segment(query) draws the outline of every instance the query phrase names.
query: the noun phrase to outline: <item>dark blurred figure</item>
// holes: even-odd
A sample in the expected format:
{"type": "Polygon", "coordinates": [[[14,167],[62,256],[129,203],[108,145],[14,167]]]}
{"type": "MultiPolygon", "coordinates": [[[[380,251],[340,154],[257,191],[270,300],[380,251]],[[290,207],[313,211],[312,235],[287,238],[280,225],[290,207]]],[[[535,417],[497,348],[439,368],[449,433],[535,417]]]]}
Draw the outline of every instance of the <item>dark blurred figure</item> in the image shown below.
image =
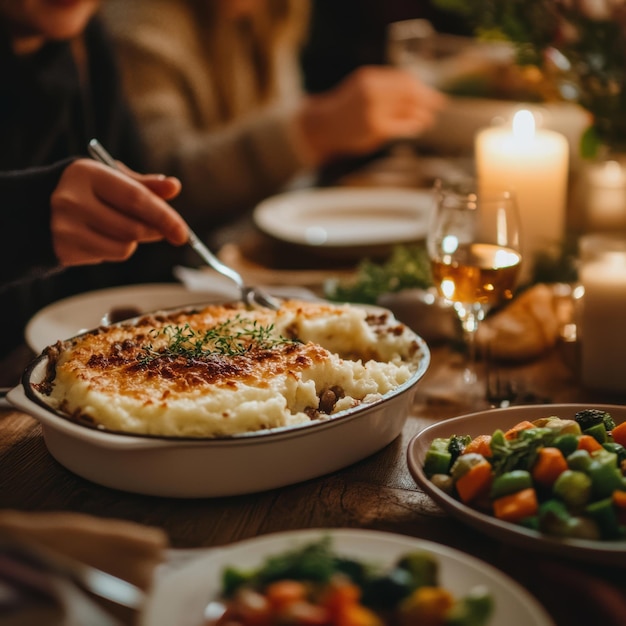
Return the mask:
{"type": "Polygon", "coordinates": [[[314,0],[312,4],[311,26],[308,41],[302,52],[301,59],[306,89],[311,92],[323,91],[332,87],[357,67],[369,64],[386,64],[386,30],[389,23],[411,19],[428,19],[437,31],[450,34],[470,35],[471,31],[465,23],[457,17],[437,9],[429,1],[411,0],[314,0]]]}
{"type": "Polygon", "coordinates": [[[122,161],[140,171],[144,169],[141,143],[132,116],[125,104],[109,41],[95,14],[100,0],[75,0],[69,3],[46,0],[0,0],[0,65],[3,81],[0,91],[0,210],[2,244],[0,248],[0,293],[3,321],[0,336],[0,355],[22,342],[25,323],[37,310],[55,300],[87,290],[147,280],[171,279],[171,265],[165,256],[181,249],[168,244],[149,244],[125,262],[141,242],[159,240],[166,236],[173,243],[184,244],[187,229],[180,217],[163,201],[177,194],[181,183],[161,176],[142,176],[128,171],[123,174],[87,158],[87,143],[96,136],[122,161]]]}

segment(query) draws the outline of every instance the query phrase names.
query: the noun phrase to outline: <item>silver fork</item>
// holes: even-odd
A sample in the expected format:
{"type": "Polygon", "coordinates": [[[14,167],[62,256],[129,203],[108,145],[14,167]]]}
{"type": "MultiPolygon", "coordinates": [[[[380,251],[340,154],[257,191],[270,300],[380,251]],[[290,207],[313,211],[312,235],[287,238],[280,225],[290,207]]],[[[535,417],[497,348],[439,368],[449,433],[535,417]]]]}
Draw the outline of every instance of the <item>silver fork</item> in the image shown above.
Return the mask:
{"type": "Polygon", "coordinates": [[[499,368],[494,362],[491,346],[489,343],[486,347],[484,355],[485,363],[485,398],[492,408],[504,408],[509,406],[518,398],[519,392],[519,385],[508,377],[504,377],[501,373],[499,368]]]}
{"type": "MultiPolygon", "coordinates": [[[[242,277],[237,271],[221,262],[205,245],[191,228],[187,225],[188,233],[188,243],[205,262],[216,271],[232,280],[239,287],[242,301],[249,306],[257,305],[275,310],[280,309],[280,301],[260,288],[246,285],[242,277]]],[[[88,146],[88,150],[91,157],[116,170],[120,170],[118,164],[97,139],[91,139],[88,146]]]]}
{"type": "Polygon", "coordinates": [[[491,408],[504,408],[512,405],[533,404],[547,404],[553,402],[550,397],[533,391],[527,388],[526,381],[509,377],[502,374],[499,367],[495,364],[492,356],[490,347],[487,347],[485,354],[485,400],[490,403],[491,408]]]}
{"type": "Polygon", "coordinates": [[[485,398],[490,404],[491,408],[502,408],[510,406],[517,398],[519,394],[519,390],[517,384],[510,379],[502,376],[498,368],[488,363],[486,373],[486,387],[485,398]]]}

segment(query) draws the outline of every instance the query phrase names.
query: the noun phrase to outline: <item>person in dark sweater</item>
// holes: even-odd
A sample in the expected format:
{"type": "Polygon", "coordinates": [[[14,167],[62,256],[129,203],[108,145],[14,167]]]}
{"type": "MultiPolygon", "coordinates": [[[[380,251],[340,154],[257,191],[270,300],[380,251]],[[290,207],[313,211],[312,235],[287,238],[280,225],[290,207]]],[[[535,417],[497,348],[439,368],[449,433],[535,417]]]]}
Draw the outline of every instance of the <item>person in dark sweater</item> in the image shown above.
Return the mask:
{"type": "Polygon", "coordinates": [[[179,247],[188,238],[185,222],[165,201],[177,195],[181,184],[175,179],[134,173],[143,170],[142,143],[121,89],[112,47],[97,15],[99,0],[0,0],[0,71],[3,79],[0,91],[0,301],[3,319],[0,347],[0,356],[21,340],[26,322],[37,310],[55,300],[87,290],[132,283],[171,280],[171,266],[178,260],[179,247]],[[129,169],[120,173],[86,157],[88,141],[95,136],[129,169]]]}

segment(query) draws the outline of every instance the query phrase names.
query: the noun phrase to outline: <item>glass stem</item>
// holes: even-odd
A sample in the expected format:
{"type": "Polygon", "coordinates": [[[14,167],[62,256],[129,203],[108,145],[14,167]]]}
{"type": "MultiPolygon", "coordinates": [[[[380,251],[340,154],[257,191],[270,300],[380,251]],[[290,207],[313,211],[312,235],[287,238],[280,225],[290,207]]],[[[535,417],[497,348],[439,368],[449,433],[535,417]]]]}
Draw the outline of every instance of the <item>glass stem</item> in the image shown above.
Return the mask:
{"type": "Polygon", "coordinates": [[[479,323],[484,317],[484,311],[480,305],[475,304],[473,305],[458,305],[456,309],[462,326],[464,344],[466,351],[466,362],[463,376],[465,384],[472,384],[476,383],[478,378],[476,370],[476,335],[479,323]]]}

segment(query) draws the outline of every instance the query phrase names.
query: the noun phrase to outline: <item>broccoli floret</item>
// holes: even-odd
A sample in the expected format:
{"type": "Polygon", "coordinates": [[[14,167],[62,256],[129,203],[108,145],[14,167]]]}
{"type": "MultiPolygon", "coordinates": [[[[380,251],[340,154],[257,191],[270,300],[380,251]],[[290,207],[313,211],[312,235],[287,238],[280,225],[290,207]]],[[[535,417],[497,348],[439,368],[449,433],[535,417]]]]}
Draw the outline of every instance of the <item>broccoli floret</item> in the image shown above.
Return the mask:
{"type": "Polygon", "coordinates": [[[391,609],[408,596],[416,589],[423,586],[430,586],[434,587],[438,585],[438,562],[433,555],[424,552],[418,551],[406,555],[399,559],[395,567],[385,574],[373,577],[363,585],[363,593],[362,600],[364,605],[380,609],[391,609]]]}
{"type": "Polygon", "coordinates": [[[324,537],[318,541],[278,555],[269,557],[257,571],[254,576],[254,582],[264,585],[274,581],[283,579],[306,580],[312,580],[322,582],[328,581],[335,570],[335,558],[331,550],[329,537],[324,537]]]}
{"type": "Polygon", "coordinates": [[[607,431],[611,431],[615,427],[615,423],[610,414],[605,411],[598,409],[586,409],[575,413],[575,420],[583,431],[592,426],[602,423],[607,431]]]}
{"type": "Polygon", "coordinates": [[[410,594],[414,587],[410,571],[399,567],[396,567],[389,572],[383,575],[375,577],[369,580],[364,582],[362,600],[363,604],[376,609],[391,610],[410,594]]]}
{"type": "Polygon", "coordinates": [[[472,438],[470,435],[452,435],[449,441],[447,450],[451,455],[451,464],[464,452],[466,446],[468,445],[472,438]]]}

